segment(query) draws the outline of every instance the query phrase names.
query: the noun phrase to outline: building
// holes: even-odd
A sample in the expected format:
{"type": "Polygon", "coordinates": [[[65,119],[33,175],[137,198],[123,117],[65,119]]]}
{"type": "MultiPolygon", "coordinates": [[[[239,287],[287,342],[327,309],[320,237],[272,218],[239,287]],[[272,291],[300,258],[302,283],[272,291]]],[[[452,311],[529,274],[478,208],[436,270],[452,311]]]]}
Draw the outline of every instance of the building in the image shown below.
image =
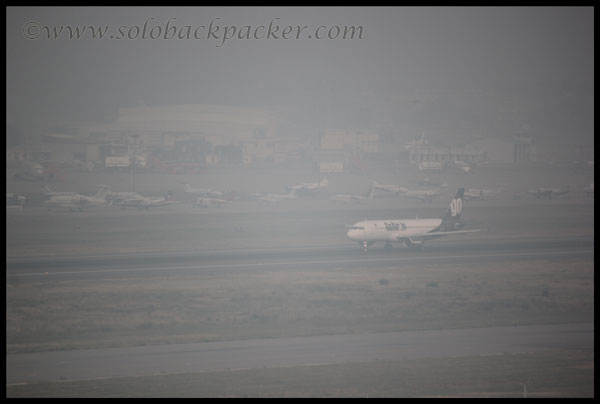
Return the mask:
{"type": "Polygon", "coordinates": [[[339,172],[343,171],[347,168],[355,168],[360,169],[364,168],[364,161],[379,154],[379,135],[375,133],[356,131],[345,131],[334,130],[327,131],[321,135],[319,140],[318,167],[321,172],[339,172]]]}
{"type": "Polygon", "coordinates": [[[163,159],[199,162],[210,164],[251,164],[255,162],[270,160],[279,161],[294,153],[290,149],[298,146],[299,141],[277,138],[281,117],[277,112],[264,109],[204,104],[157,106],[144,106],[120,109],[117,120],[113,123],[87,126],[81,129],[91,139],[90,143],[100,144],[96,159],[101,162],[107,156],[131,153],[130,148],[135,147],[137,154],[158,153],[163,159]]]}
{"type": "Polygon", "coordinates": [[[320,151],[341,151],[354,152],[368,154],[374,154],[379,152],[379,135],[374,133],[366,133],[359,131],[355,132],[343,131],[328,131],[320,136],[320,151]]]}
{"type": "Polygon", "coordinates": [[[467,163],[479,163],[484,161],[487,157],[485,151],[473,145],[464,147],[435,147],[425,145],[427,146],[415,146],[410,148],[409,155],[409,160],[411,164],[416,165],[426,162],[433,162],[440,163],[444,166],[449,163],[457,161],[461,161],[467,163]]]}
{"type": "Polygon", "coordinates": [[[516,133],[513,137],[513,162],[517,163],[524,162],[530,162],[535,161],[535,153],[533,137],[529,135],[521,133],[516,133]]]}

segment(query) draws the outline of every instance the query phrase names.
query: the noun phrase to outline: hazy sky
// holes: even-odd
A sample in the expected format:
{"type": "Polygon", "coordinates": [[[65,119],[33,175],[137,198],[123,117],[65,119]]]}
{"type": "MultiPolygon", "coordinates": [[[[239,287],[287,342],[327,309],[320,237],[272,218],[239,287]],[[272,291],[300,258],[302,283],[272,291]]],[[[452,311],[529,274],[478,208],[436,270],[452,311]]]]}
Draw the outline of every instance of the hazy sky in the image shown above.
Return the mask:
{"type": "Polygon", "coordinates": [[[254,106],[278,106],[296,108],[306,113],[308,119],[328,105],[335,104],[340,108],[361,98],[370,99],[389,94],[406,94],[416,89],[474,89],[512,91],[545,91],[593,97],[593,8],[381,8],[111,8],[28,8],[7,8],[7,122],[23,127],[55,121],[96,120],[113,115],[119,107],[135,106],[142,102],[148,105],[203,103],[254,106]],[[107,27],[106,37],[93,39],[90,31],[84,31],[80,39],[68,39],[68,30],[83,26],[107,27]],[[327,39],[345,26],[362,27],[362,39],[327,39]],[[234,27],[244,38],[224,40],[224,27],[234,27]],[[280,28],[274,34],[280,39],[266,38],[270,23],[280,28]],[[190,39],[164,38],[169,27],[179,35],[190,39]],[[58,39],[48,38],[48,33],[63,27],[58,39]],[[282,31],[289,25],[292,30],[284,40],[282,31]],[[315,39],[315,29],[324,26],[319,32],[323,39],[315,39]],[[296,40],[297,26],[306,27],[296,40]],[[193,39],[194,28],[205,27],[195,31],[200,39],[193,39]],[[144,24],[146,37],[141,39],[144,24]]]}

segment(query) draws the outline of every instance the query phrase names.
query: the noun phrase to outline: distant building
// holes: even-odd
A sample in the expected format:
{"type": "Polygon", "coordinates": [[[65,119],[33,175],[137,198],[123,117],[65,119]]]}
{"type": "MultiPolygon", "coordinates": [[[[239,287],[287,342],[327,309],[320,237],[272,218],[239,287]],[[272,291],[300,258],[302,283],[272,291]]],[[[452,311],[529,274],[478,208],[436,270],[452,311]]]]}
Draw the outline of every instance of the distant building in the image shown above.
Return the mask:
{"type": "Polygon", "coordinates": [[[342,152],[328,151],[320,152],[317,159],[317,167],[318,171],[325,173],[340,172],[344,172],[347,165],[348,158],[347,154],[342,152]]]}
{"type": "Polygon", "coordinates": [[[507,139],[499,138],[489,138],[475,141],[469,144],[469,145],[482,151],[485,155],[485,161],[492,163],[509,164],[514,162],[514,152],[515,148],[513,142],[507,139]]]}
{"type": "Polygon", "coordinates": [[[58,162],[64,162],[69,163],[73,162],[96,161],[100,160],[101,149],[101,145],[88,137],[57,133],[49,133],[42,136],[43,143],[50,152],[49,159],[58,162]]]}
{"type": "Polygon", "coordinates": [[[535,161],[534,154],[534,141],[532,136],[521,133],[516,133],[513,137],[513,162],[517,163],[522,162],[528,162],[535,161]]]}
{"type": "Polygon", "coordinates": [[[478,163],[483,161],[486,159],[486,155],[484,151],[477,147],[472,146],[462,147],[444,147],[422,146],[415,146],[410,149],[409,156],[410,164],[417,165],[423,162],[439,162],[443,164],[449,163],[455,161],[462,161],[468,163],[478,163]]]}
{"type": "Polygon", "coordinates": [[[320,136],[318,158],[318,166],[320,171],[325,172],[339,172],[343,171],[347,168],[355,168],[360,169],[364,168],[364,160],[369,158],[378,154],[379,150],[379,135],[375,133],[364,132],[360,131],[327,131],[320,136]]]}
{"type": "Polygon", "coordinates": [[[299,139],[295,138],[259,138],[255,139],[245,140],[241,141],[242,147],[243,164],[248,165],[253,164],[258,162],[263,163],[282,163],[296,160],[300,158],[305,147],[299,139]]]}
{"type": "MultiPolygon", "coordinates": [[[[87,126],[80,131],[87,133],[91,143],[100,144],[96,158],[101,161],[107,156],[119,156],[131,152],[130,148],[135,143],[136,152],[140,154],[159,150],[162,159],[202,162],[208,164],[248,164],[261,161],[281,161],[293,155],[300,142],[295,139],[280,139],[278,135],[281,118],[276,111],[263,109],[205,104],[157,106],[144,106],[120,109],[117,120],[113,123],[87,126]]],[[[86,152],[87,158],[91,156],[86,152]]]]}
{"type": "Polygon", "coordinates": [[[364,133],[359,131],[355,132],[343,131],[330,131],[323,133],[320,139],[320,151],[344,151],[374,154],[379,151],[379,135],[374,133],[364,133]]]}
{"type": "Polygon", "coordinates": [[[47,149],[42,150],[38,149],[19,147],[15,147],[6,150],[6,158],[7,162],[40,162],[46,161],[51,159],[51,151],[47,149]]]}

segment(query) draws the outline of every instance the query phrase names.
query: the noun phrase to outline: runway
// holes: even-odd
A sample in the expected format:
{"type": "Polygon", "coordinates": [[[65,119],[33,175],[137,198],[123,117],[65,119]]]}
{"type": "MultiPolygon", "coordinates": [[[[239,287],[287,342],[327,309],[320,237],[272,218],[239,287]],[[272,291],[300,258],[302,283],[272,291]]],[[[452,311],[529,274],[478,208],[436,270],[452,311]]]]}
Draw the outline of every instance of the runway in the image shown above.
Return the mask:
{"type": "MultiPolygon", "coordinates": [[[[367,333],[260,339],[135,347],[7,354],[7,385],[40,381],[72,380],[242,369],[283,367],[439,357],[453,357],[568,349],[593,351],[594,323],[561,324],[367,333]]],[[[549,239],[497,239],[474,242],[448,241],[432,243],[423,252],[398,248],[388,251],[374,248],[366,252],[357,246],[331,246],[303,248],[210,251],[163,254],[128,254],[108,256],[84,256],[64,258],[38,258],[7,261],[7,278],[19,277],[20,281],[84,279],[110,279],[198,274],[218,275],[227,273],[273,271],[284,272],[290,268],[301,268],[305,271],[322,271],[333,266],[342,270],[361,268],[367,270],[381,266],[396,266],[400,272],[403,264],[418,265],[423,268],[439,262],[469,262],[481,263],[482,272],[491,261],[525,260],[542,257],[552,260],[594,259],[593,237],[564,237],[549,239]]]]}
{"type": "Polygon", "coordinates": [[[24,280],[41,276],[59,279],[82,277],[89,279],[120,276],[131,276],[137,273],[144,276],[198,272],[210,272],[239,271],[251,268],[255,270],[276,268],[306,267],[315,269],[335,265],[351,266],[413,263],[428,264],[438,262],[461,261],[465,260],[487,262],[494,260],[526,259],[528,257],[551,257],[555,259],[586,256],[593,256],[594,239],[589,237],[565,237],[545,239],[530,238],[526,239],[501,239],[470,241],[448,241],[432,242],[423,251],[398,247],[388,252],[376,247],[365,252],[362,248],[350,246],[332,246],[300,248],[245,249],[210,251],[193,251],[164,254],[150,254],[95,255],[64,257],[46,257],[22,259],[7,259],[7,278],[18,276],[24,280]]]}

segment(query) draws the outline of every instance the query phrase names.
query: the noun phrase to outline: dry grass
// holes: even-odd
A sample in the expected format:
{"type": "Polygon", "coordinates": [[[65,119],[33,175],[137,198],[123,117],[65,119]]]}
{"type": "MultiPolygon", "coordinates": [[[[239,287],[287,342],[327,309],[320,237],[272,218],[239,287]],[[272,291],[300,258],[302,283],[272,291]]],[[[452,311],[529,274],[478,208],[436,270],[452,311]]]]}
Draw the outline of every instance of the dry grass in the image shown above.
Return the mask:
{"type": "Polygon", "coordinates": [[[162,276],[93,280],[72,280],[54,281],[49,277],[33,282],[10,277],[7,286],[7,352],[13,352],[163,343],[382,331],[580,321],[592,321],[594,296],[593,279],[593,262],[567,259],[556,261],[538,259],[525,262],[517,261],[482,265],[473,263],[458,266],[449,263],[380,267],[313,269],[273,268],[269,270],[249,269],[231,274],[190,274],[174,277],[162,276]]]}
{"type": "Polygon", "coordinates": [[[527,397],[594,397],[593,354],[567,351],[549,351],[525,354],[391,361],[380,361],[365,363],[245,370],[92,380],[36,383],[25,385],[7,386],[7,397],[468,397],[493,397],[520,398],[525,395],[524,383],[527,397]]]}

